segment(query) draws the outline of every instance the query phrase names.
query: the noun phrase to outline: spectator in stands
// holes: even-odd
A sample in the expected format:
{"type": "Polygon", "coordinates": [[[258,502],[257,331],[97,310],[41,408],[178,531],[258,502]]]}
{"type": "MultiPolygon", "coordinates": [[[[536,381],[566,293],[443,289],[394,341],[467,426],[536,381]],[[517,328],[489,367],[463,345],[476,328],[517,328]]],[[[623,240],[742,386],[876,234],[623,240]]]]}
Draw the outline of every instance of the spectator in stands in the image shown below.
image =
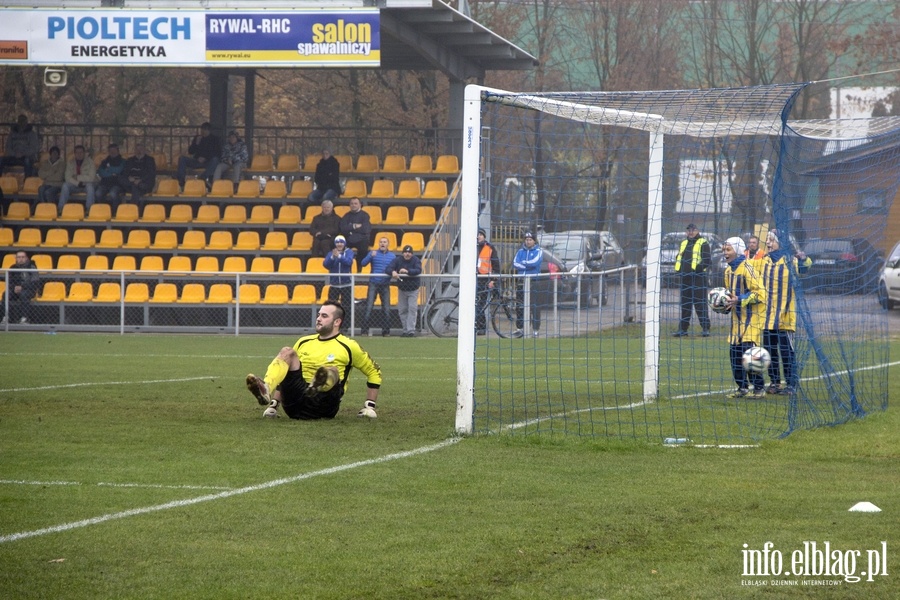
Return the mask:
{"type": "Polygon", "coordinates": [[[205,121],[200,127],[199,133],[192,138],[188,151],[191,156],[183,156],[179,158],[177,170],[177,177],[180,187],[184,187],[188,168],[195,169],[204,169],[204,178],[209,188],[221,153],[222,147],[221,140],[211,132],[211,124],[205,121]]]}
{"type": "Polygon", "coordinates": [[[40,149],[40,142],[39,137],[32,124],[28,123],[27,115],[19,114],[16,124],[12,125],[6,140],[5,154],[0,162],[0,176],[6,167],[13,166],[22,166],[24,170],[24,177],[30,177],[35,175],[35,165],[40,149]]]}
{"type": "Polygon", "coordinates": [[[6,325],[8,321],[17,322],[24,324],[29,322],[31,302],[38,292],[40,287],[40,277],[35,264],[24,250],[17,250],[14,263],[10,268],[9,275],[9,289],[0,300],[0,324],[6,325]],[[4,314],[7,297],[9,302],[10,315],[4,314]]]}
{"type": "Polygon", "coordinates": [[[354,252],[351,248],[347,248],[347,243],[344,236],[339,235],[334,238],[334,248],[325,258],[323,262],[324,267],[328,269],[331,274],[329,281],[330,286],[328,296],[328,301],[335,302],[348,306],[353,306],[352,282],[350,275],[354,258],[354,252]]]}
{"type": "Polygon", "coordinates": [[[235,192],[236,192],[241,178],[242,170],[247,166],[249,158],[248,150],[245,142],[239,138],[237,131],[231,130],[228,135],[227,142],[223,147],[219,162],[215,169],[213,176],[213,181],[221,179],[225,172],[230,170],[235,192]]]}
{"type": "Polygon", "coordinates": [[[369,214],[362,210],[361,200],[357,197],[352,197],[349,202],[350,210],[341,218],[340,229],[341,234],[345,236],[347,241],[347,245],[355,250],[357,257],[365,256],[368,252],[371,235],[371,223],[369,214]]]}
{"type": "Polygon", "coordinates": [[[113,143],[108,144],[108,156],[102,160],[97,169],[97,174],[100,179],[96,194],[96,200],[100,202],[107,202],[107,195],[113,210],[119,203],[119,199],[122,193],[121,184],[120,179],[125,167],[125,159],[121,156],[118,145],[119,144],[113,143]]]}
{"type": "Polygon", "coordinates": [[[389,250],[389,241],[387,237],[381,237],[378,241],[378,248],[365,255],[361,262],[361,266],[371,265],[365,313],[361,333],[367,336],[369,329],[373,324],[371,319],[376,297],[381,299],[381,314],[380,323],[382,331],[382,336],[389,336],[390,332],[390,278],[386,270],[397,256],[389,250]]]}
{"type": "Polygon", "coordinates": [[[339,163],[335,157],[331,155],[330,150],[326,149],[322,151],[322,158],[317,164],[314,179],[315,189],[308,195],[308,201],[309,205],[318,203],[325,199],[333,200],[340,196],[342,192],[339,179],[340,175],[340,168],[339,163]]]}
{"type": "Polygon", "coordinates": [[[403,330],[402,337],[415,337],[417,313],[417,305],[422,268],[421,261],[418,257],[414,256],[412,246],[408,245],[403,247],[401,256],[395,258],[388,266],[385,272],[391,276],[391,283],[398,286],[398,308],[401,325],[403,330]]]}
{"type": "Polygon", "coordinates": [[[126,160],[124,170],[121,177],[120,185],[124,193],[130,193],[132,203],[137,204],[142,211],[143,207],[143,196],[153,191],[156,180],[156,163],[154,157],[147,154],[144,143],[138,142],[135,146],[135,155],[126,160]]]}
{"type": "Polygon", "coordinates": [[[62,187],[58,206],[60,210],[68,201],[71,193],[84,191],[86,195],[85,206],[87,210],[93,205],[95,192],[96,168],[92,159],[86,157],[84,145],[76,145],[74,149],[74,157],[66,163],[65,181],[62,187]]]}
{"type": "Polygon", "coordinates": [[[46,202],[57,203],[59,199],[60,193],[65,180],[66,162],[62,159],[60,149],[56,146],[52,146],[49,151],[49,155],[48,159],[41,163],[38,170],[38,175],[42,180],[42,184],[38,190],[38,202],[46,202]]]}
{"type": "Polygon", "coordinates": [[[333,211],[333,202],[330,200],[324,200],[321,204],[322,211],[312,219],[310,226],[310,233],[313,237],[312,252],[313,256],[326,257],[334,246],[333,242],[335,237],[340,234],[340,230],[341,218],[333,211]]]}

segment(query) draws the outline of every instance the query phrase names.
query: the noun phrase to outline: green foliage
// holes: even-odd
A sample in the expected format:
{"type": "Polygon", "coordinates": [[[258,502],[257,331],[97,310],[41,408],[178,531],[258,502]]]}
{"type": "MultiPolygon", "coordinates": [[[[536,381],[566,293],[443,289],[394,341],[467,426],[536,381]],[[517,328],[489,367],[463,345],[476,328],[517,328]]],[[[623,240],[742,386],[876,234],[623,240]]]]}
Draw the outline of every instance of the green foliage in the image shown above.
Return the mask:
{"type": "MultiPolygon", "coordinates": [[[[896,412],[880,413],[844,426],[804,432],[754,448],[721,450],[554,436],[476,436],[438,447],[453,436],[456,345],[450,340],[361,338],[386,376],[376,421],[354,417],[364,397],[362,378],[356,372],[343,409],[333,421],[265,420],[242,380],[248,371],[262,373],[275,351],[295,337],[5,334],[0,337],[3,366],[0,381],[0,539],[114,514],[115,518],[0,543],[0,598],[389,598],[707,598],[780,597],[782,589],[742,587],[742,544],[759,549],[768,540],[787,553],[809,540],[865,551],[888,541],[889,576],[827,589],[830,598],[895,598],[894,548],[898,535],[896,480],[900,424],[896,412]],[[865,499],[885,511],[873,514],[846,512],[850,506],[865,499]]],[[[789,597],[818,597],[825,589],[797,586],[789,597]]]]}

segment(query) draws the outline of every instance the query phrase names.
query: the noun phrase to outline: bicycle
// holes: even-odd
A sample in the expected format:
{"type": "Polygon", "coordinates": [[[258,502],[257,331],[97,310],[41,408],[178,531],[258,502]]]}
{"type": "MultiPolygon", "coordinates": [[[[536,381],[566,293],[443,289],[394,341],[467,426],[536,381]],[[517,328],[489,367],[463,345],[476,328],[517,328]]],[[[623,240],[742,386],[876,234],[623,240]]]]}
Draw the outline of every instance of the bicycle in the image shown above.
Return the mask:
{"type": "MultiPolygon", "coordinates": [[[[489,291],[488,311],[491,317],[491,326],[495,333],[502,338],[521,337],[516,335],[516,320],[519,303],[514,289],[500,292],[493,290],[489,291]]],[[[432,303],[426,311],[425,317],[427,327],[436,337],[457,337],[459,330],[459,303],[457,298],[443,298],[432,303]]]]}

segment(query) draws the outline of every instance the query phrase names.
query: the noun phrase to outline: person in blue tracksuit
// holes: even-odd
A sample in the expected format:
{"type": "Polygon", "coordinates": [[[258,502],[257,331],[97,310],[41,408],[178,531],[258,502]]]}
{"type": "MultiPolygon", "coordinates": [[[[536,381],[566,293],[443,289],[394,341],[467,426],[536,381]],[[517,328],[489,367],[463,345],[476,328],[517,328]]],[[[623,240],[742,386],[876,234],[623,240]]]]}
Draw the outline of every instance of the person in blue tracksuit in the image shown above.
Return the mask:
{"type": "Polygon", "coordinates": [[[350,275],[355,254],[352,248],[346,248],[346,240],[343,236],[339,235],[334,238],[334,248],[331,253],[326,256],[323,262],[324,267],[331,273],[329,280],[330,287],[327,301],[339,303],[344,306],[353,306],[353,296],[352,283],[350,275]]]}
{"type": "MultiPolygon", "coordinates": [[[[524,236],[523,245],[515,254],[513,265],[519,275],[530,278],[535,277],[540,273],[543,254],[541,248],[537,246],[536,240],[531,232],[526,232],[524,236]]],[[[515,337],[522,337],[524,324],[525,289],[526,279],[520,278],[517,283],[517,291],[518,305],[515,337]]],[[[534,284],[536,280],[532,279],[530,288],[531,300],[531,314],[532,336],[538,337],[541,323],[540,305],[537,301],[537,290],[534,284]]]]}
{"type": "Polygon", "coordinates": [[[378,241],[378,248],[366,254],[360,263],[362,267],[371,264],[371,276],[368,282],[368,289],[365,314],[361,334],[367,335],[372,324],[371,319],[376,297],[381,297],[381,310],[380,323],[383,336],[388,336],[390,332],[390,276],[384,271],[397,256],[389,250],[389,239],[382,236],[378,241]]]}

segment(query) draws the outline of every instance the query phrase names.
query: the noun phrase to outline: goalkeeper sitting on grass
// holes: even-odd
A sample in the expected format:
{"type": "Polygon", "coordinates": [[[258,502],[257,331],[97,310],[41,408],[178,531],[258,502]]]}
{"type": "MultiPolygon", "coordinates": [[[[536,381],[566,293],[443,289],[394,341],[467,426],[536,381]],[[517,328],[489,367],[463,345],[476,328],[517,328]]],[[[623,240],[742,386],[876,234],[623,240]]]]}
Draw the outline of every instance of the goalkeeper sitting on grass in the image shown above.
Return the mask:
{"type": "Polygon", "coordinates": [[[301,337],[293,347],[283,347],[269,366],[263,379],[251,373],[246,378],[247,387],[262,406],[266,404],[265,417],[277,417],[279,404],[289,418],[306,420],[334,418],[338,411],[352,367],[358,368],[367,378],[366,401],[357,416],[376,418],[375,407],[382,379],[380,368],[360,346],[356,341],[339,333],[345,310],[341,305],[333,302],[325,302],[319,310],[316,319],[316,334],[301,337]]]}
{"type": "Polygon", "coordinates": [[[740,237],[727,238],[723,246],[723,253],[728,265],[724,271],[725,288],[730,292],[726,303],[731,313],[732,321],[729,336],[731,364],[734,380],[739,389],[727,395],[728,398],[753,397],[758,398],[765,397],[764,379],[761,373],[747,373],[742,364],[743,353],[751,347],[761,345],[764,314],[766,303],[766,292],[760,277],[744,256],[745,244],[740,237]],[[752,383],[753,389],[748,388],[752,383]]]}

